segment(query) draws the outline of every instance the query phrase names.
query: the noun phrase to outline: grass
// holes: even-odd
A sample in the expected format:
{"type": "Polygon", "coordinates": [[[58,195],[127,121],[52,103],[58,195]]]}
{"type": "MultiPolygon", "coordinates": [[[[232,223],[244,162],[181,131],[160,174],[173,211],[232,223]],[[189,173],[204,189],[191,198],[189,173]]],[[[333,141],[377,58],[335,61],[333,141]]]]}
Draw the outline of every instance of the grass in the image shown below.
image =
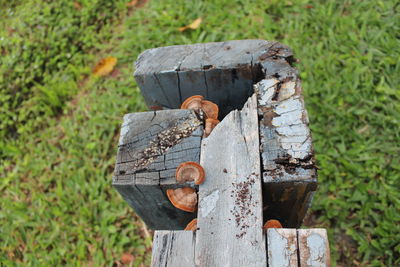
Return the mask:
{"type": "Polygon", "coordinates": [[[126,1],[80,1],[78,8],[72,1],[29,1],[1,1],[0,38],[0,111],[0,174],[0,262],[7,266],[43,266],[47,265],[110,266],[117,264],[123,252],[134,254],[134,267],[149,263],[151,241],[139,220],[110,186],[119,128],[124,113],[146,109],[132,75],[132,63],[140,52],[148,48],[168,45],[250,38],[277,40],[292,47],[299,62],[297,66],[301,74],[318,163],[320,185],[314,200],[308,224],[329,229],[333,261],[339,266],[400,266],[400,181],[399,60],[400,6],[394,1],[245,1],[152,1],[141,7],[126,8],[126,1]],[[107,78],[95,78],[90,75],[91,69],[100,58],[110,55],[118,58],[117,69],[107,78]],[[200,17],[204,19],[199,29],[180,33],[177,29],[200,17]]]}

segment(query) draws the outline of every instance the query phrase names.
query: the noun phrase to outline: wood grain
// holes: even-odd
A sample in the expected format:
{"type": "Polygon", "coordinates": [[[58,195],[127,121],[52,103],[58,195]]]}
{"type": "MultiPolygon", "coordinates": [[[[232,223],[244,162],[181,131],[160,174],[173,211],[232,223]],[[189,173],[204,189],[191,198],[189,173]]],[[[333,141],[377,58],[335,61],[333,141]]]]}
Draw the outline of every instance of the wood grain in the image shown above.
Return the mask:
{"type": "Polygon", "coordinates": [[[195,236],[195,232],[189,231],[155,231],[153,240],[152,261],[151,267],[194,267],[195,236]]]}

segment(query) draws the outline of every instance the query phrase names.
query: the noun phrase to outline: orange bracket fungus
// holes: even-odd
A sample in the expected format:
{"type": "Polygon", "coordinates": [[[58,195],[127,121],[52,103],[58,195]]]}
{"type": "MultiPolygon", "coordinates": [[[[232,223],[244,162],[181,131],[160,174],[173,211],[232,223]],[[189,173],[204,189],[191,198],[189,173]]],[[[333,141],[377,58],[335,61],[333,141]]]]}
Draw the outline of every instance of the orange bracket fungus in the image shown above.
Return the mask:
{"type": "Polygon", "coordinates": [[[201,103],[201,108],[205,114],[206,116],[206,118],[217,119],[218,117],[219,110],[218,106],[214,103],[210,101],[204,100],[201,103]]]}
{"type": "Polygon", "coordinates": [[[199,110],[201,107],[202,106],[201,103],[204,97],[200,95],[195,95],[188,98],[182,103],[181,108],[182,109],[190,109],[199,110]]]}
{"type": "Polygon", "coordinates": [[[176,170],[176,179],[178,183],[182,183],[190,181],[194,181],[195,184],[198,185],[203,183],[205,178],[205,174],[204,170],[201,165],[195,162],[185,162],[180,164],[176,170]]]}
{"type": "Polygon", "coordinates": [[[219,110],[218,106],[214,103],[210,101],[206,100],[204,100],[204,97],[200,95],[195,95],[188,98],[182,103],[181,108],[181,109],[185,109],[202,110],[207,118],[217,119],[218,117],[219,110]]]}
{"type": "Polygon", "coordinates": [[[197,229],[197,218],[194,219],[188,223],[184,230],[189,231],[196,231],[197,229]]]}
{"type": "Polygon", "coordinates": [[[167,193],[168,198],[172,204],[175,207],[184,211],[191,212],[195,212],[197,209],[197,194],[195,190],[195,189],[189,187],[185,187],[183,188],[171,189],[167,189],[166,193],[167,193]]]}
{"type": "Polygon", "coordinates": [[[278,220],[272,219],[270,220],[269,220],[264,224],[263,229],[266,229],[264,230],[271,228],[282,228],[282,227],[281,223],[278,220]]]}
{"type": "Polygon", "coordinates": [[[204,137],[208,137],[211,133],[212,131],[215,127],[220,121],[216,119],[208,118],[206,120],[204,133],[204,137]]]}

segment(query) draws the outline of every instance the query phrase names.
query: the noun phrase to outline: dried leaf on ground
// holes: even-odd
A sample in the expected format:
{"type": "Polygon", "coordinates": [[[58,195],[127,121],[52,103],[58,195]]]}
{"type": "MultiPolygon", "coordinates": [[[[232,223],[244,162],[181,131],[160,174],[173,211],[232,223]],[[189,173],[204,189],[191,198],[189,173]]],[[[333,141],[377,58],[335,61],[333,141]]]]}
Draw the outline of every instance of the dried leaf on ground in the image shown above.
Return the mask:
{"type": "Polygon", "coordinates": [[[99,61],[92,71],[94,75],[99,76],[105,76],[112,72],[117,62],[117,59],[114,57],[110,56],[110,57],[103,58],[103,59],[99,61]]]}
{"type": "Polygon", "coordinates": [[[199,28],[202,21],[202,18],[198,18],[195,20],[190,24],[186,26],[182,27],[181,26],[178,30],[181,32],[185,31],[189,29],[193,29],[192,30],[199,28]]]}
{"type": "Polygon", "coordinates": [[[76,10],[80,10],[82,7],[80,3],[78,2],[74,2],[73,5],[76,10]]]}
{"type": "Polygon", "coordinates": [[[124,264],[130,264],[132,261],[133,263],[134,257],[132,254],[129,253],[124,253],[121,257],[121,262],[124,264]]]}
{"type": "Polygon", "coordinates": [[[149,3],[149,0],[132,0],[126,4],[127,6],[131,8],[131,7],[135,7],[140,8],[144,6],[148,1],[149,3]]]}
{"type": "Polygon", "coordinates": [[[138,4],[138,0],[133,0],[127,3],[128,8],[129,7],[133,7],[137,5],[138,4]]]}

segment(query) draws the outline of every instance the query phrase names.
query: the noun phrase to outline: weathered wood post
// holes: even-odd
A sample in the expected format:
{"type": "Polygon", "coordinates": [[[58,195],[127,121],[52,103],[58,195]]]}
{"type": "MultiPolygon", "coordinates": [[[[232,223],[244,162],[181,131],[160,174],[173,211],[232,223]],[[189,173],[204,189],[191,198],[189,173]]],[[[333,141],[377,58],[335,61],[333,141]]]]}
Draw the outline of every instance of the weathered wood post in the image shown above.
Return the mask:
{"type": "Polygon", "coordinates": [[[152,266],[266,266],[267,262],[271,266],[313,266],[313,259],[329,266],[329,249],[310,246],[307,242],[327,245],[326,233],[316,231],[304,234],[303,230],[289,229],[270,230],[265,235],[262,226],[267,219],[279,219],[285,227],[296,228],[300,226],[317,186],[316,171],[307,114],[305,110],[297,71],[292,67],[293,55],[289,48],[279,43],[260,40],[243,40],[156,48],[147,50],[140,55],[136,63],[135,77],[147,104],[153,111],[126,115],[122,126],[113,184],[129,204],[142,218],[149,227],[158,230],[181,230],[194,217],[198,218],[196,233],[184,231],[155,231],[152,266]],[[178,110],[183,101],[193,95],[200,95],[219,105],[219,117],[221,121],[207,138],[203,138],[204,121],[200,114],[190,110],[178,110]],[[190,186],[198,191],[198,213],[190,213],[179,210],[172,206],[166,195],[166,189],[190,186]],[[175,169],[182,163],[188,161],[199,162],[203,167],[207,176],[204,183],[197,187],[192,183],[178,184],[175,179],[175,169]],[[324,252],[315,254],[312,249],[324,252]]]}

